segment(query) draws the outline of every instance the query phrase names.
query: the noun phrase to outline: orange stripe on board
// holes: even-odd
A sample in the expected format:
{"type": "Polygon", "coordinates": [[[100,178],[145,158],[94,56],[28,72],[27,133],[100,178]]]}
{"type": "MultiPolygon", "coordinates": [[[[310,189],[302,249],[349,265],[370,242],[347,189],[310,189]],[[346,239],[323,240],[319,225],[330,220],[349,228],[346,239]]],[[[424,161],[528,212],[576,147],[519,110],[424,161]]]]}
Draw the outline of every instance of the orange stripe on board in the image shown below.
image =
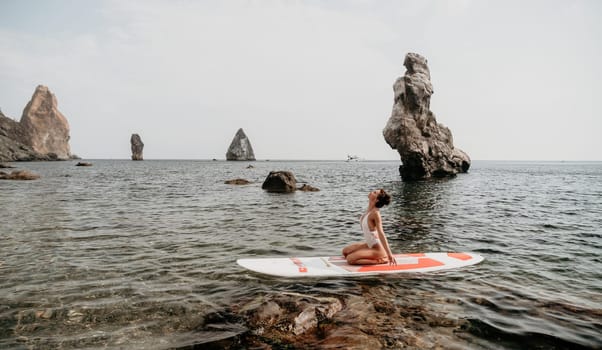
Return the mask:
{"type": "Polygon", "coordinates": [[[296,258],[290,258],[293,263],[298,267],[298,271],[301,273],[305,273],[308,271],[306,266],[304,265],[300,259],[296,258]]]}
{"type": "Polygon", "coordinates": [[[387,264],[362,266],[357,272],[364,272],[387,271],[395,271],[415,269],[433,267],[445,265],[443,263],[433,259],[429,258],[419,258],[418,263],[414,264],[400,264],[391,266],[387,264]]]}
{"type": "Polygon", "coordinates": [[[447,253],[448,256],[454,258],[465,261],[467,260],[471,260],[472,258],[472,256],[464,253],[447,253]]]}

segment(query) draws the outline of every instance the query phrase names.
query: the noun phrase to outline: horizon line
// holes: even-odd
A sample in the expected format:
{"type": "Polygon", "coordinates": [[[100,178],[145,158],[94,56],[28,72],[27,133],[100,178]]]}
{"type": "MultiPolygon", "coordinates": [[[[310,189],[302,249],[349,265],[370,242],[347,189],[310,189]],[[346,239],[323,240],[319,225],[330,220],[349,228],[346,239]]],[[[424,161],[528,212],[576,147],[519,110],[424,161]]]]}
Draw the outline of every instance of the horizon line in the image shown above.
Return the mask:
{"type": "MultiPolygon", "coordinates": [[[[251,160],[228,160],[224,158],[146,158],[142,160],[153,161],[168,161],[172,160],[177,161],[177,160],[198,161],[220,161],[237,163],[238,162],[258,162],[281,161],[315,161],[330,162],[334,161],[339,162],[348,162],[352,163],[359,162],[401,162],[401,160],[381,159],[367,159],[353,160],[349,161],[344,159],[321,159],[299,158],[270,158],[251,160]]],[[[580,160],[552,159],[475,159],[470,162],[489,162],[493,161],[500,162],[602,162],[602,159],[596,160],[588,160],[584,159],[580,160]]],[[[91,158],[81,157],[78,159],[67,159],[72,161],[83,160],[119,160],[134,161],[129,158],[91,158]]]]}

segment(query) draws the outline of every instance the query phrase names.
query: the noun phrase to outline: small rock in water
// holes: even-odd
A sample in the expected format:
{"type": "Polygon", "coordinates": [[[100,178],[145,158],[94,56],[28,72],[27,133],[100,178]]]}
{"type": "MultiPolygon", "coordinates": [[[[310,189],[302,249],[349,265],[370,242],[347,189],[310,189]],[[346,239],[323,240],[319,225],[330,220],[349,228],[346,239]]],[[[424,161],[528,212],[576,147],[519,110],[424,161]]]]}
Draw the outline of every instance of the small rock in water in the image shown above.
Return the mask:
{"type": "Polygon", "coordinates": [[[274,325],[283,315],[284,311],[276,302],[272,301],[265,301],[259,305],[255,311],[252,315],[250,321],[256,328],[262,330],[258,333],[263,333],[264,327],[268,327],[274,325]]]}
{"type": "Polygon", "coordinates": [[[41,315],[40,313],[39,318],[48,319],[52,318],[52,317],[54,314],[53,309],[49,308],[45,309],[47,310],[41,311],[41,315]]]}
{"type": "Polygon", "coordinates": [[[305,184],[298,188],[299,191],[308,192],[314,192],[321,191],[318,188],[311,186],[307,184],[305,184]]]}
{"type": "Polygon", "coordinates": [[[28,338],[24,336],[19,336],[17,339],[18,342],[20,342],[24,343],[29,341],[29,338],[28,338]]]}
{"type": "Polygon", "coordinates": [[[84,314],[80,312],[74,310],[70,310],[67,315],[69,319],[70,322],[79,323],[83,320],[84,316],[84,314]]]}
{"type": "Polygon", "coordinates": [[[7,180],[35,180],[40,178],[40,176],[36,174],[23,170],[19,170],[21,171],[14,171],[10,174],[6,173],[0,171],[0,179],[7,180]]]}
{"type": "Polygon", "coordinates": [[[318,326],[318,322],[316,314],[316,307],[309,306],[303,310],[298,316],[294,318],[294,322],[292,325],[292,330],[293,334],[298,335],[302,334],[306,331],[310,329],[314,328],[318,326]]]}
{"type": "Polygon", "coordinates": [[[368,335],[357,328],[350,326],[343,325],[343,326],[337,328],[329,334],[327,338],[320,342],[321,347],[325,349],[331,348],[334,349],[380,349],[384,346],[373,336],[368,335]]]}
{"type": "Polygon", "coordinates": [[[78,166],[92,166],[92,163],[86,162],[79,162],[75,165],[78,166]]]}
{"type": "Polygon", "coordinates": [[[246,185],[251,183],[252,182],[245,179],[237,178],[239,179],[228,180],[224,182],[225,184],[238,185],[246,185]]]}
{"type": "Polygon", "coordinates": [[[264,181],[261,188],[269,192],[284,193],[288,193],[296,191],[296,179],[293,173],[289,171],[271,171],[268,175],[264,181]]]}

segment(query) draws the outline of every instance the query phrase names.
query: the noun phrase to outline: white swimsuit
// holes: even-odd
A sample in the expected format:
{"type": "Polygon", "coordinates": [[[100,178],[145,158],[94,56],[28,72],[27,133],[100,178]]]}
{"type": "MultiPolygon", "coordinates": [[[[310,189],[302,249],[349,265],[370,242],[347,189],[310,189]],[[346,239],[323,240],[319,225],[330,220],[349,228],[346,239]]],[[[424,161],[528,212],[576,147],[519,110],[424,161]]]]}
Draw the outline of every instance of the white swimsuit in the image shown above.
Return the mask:
{"type": "Polygon", "coordinates": [[[376,245],[381,243],[378,237],[378,234],[376,230],[374,231],[370,231],[368,221],[368,216],[370,216],[366,213],[360,218],[360,222],[366,243],[370,249],[376,245]]]}

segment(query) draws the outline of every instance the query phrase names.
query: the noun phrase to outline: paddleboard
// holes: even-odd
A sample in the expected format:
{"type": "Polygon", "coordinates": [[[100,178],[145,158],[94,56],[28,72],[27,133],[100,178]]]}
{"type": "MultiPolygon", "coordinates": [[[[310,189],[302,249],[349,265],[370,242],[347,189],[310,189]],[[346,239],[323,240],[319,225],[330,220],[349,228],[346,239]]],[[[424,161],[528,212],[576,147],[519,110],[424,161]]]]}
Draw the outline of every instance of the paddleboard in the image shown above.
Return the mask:
{"type": "Polygon", "coordinates": [[[355,276],[400,273],[423,273],[457,268],[477,264],[485,258],[477,254],[464,252],[465,253],[428,253],[398,254],[394,255],[397,265],[382,264],[376,265],[349,265],[344,257],[304,257],[238,259],[237,264],[249,270],[268,275],[283,277],[316,277],[339,276],[355,276]]]}

